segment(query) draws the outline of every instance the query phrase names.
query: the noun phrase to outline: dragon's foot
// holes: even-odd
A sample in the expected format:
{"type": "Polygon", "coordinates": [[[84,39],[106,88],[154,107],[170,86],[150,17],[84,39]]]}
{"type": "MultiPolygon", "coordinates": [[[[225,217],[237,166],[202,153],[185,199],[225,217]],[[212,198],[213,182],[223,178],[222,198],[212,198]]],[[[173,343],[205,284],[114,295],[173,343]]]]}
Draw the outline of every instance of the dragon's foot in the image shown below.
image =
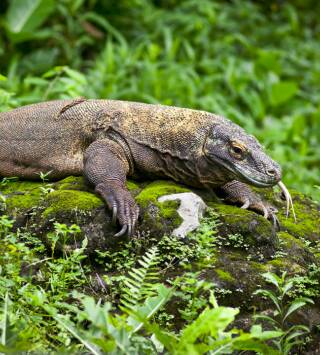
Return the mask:
{"type": "Polygon", "coordinates": [[[275,207],[264,201],[256,194],[245,184],[238,181],[234,180],[221,187],[225,194],[225,201],[241,206],[241,208],[246,209],[252,210],[264,216],[264,218],[268,219],[273,222],[274,227],[278,230],[280,229],[280,224],[276,214],[278,211],[275,207]]]}
{"type": "Polygon", "coordinates": [[[119,223],[121,226],[121,230],[115,234],[115,237],[119,237],[127,233],[129,237],[133,235],[135,226],[138,219],[139,213],[139,208],[135,201],[127,189],[116,183],[109,183],[107,184],[99,184],[96,186],[96,190],[105,200],[108,206],[112,212],[112,220],[114,224],[118,218],[119,223]]]}

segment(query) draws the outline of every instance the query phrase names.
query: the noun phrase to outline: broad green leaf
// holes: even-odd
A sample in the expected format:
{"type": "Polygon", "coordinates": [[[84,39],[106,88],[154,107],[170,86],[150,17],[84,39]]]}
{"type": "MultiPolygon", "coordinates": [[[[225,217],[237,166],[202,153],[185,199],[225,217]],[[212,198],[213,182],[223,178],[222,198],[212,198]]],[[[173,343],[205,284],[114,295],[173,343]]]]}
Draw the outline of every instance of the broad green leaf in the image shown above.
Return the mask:
{"type": "Polygon", "coordinates": [[[311,299],[305,298],[297,298],[299,299],[295,299],[290,305],[283,319],[284,320],[291,314],[308,303],[314,303],[311,299]]]}
{"type": "Polygon", "coordinates": [[[286,283],[283,288],[283,295],[287,294],[287,293],[293,286],[294,285],[292,281],[290,281],[286,283]]]}
{"type": "Polygon", "coordinates": [[[178,339],[176,335],[167,331],[163,330],[159,325],[155,323],[151,323],[147,320],[145,320],[144,323],[145,329],[149,332],[147,333],[152,333],[161,344],[171,353],[173,353],[173,352],[176,347],[177,342],[178,344],[178,339]]]}
{"type": "Polygon", "coordinates": [[[279,322],[278,321],[274,319],[269,316],[261,314],[258,314],[253,316],[253,318],[256,320],[262,320],[267,321],[276,326],[279,327],[281,326],[279,322]]]}
{"type": "Polygon", "coordinates": [[[256,62],[256,65],[264,69],[266,69],[274,72],[278,74],[279,73],[281,72],[281,64],[279,58],[279,52],[272,50],[259,50],[258,52],[258,56],[259,56],[256,62]]]}
{"type": "Polygon", "coordinates": [[[262,276],[269,282],[273,284],[274,284],[278,289],[280,284],[281,286],[281,281],[282,281],[280,277],[279,278],[276,274],[269,272],[265,272],[267,273],[263,273],[262,276]]]}
{"type": "Polygon", "coordinates": [[[210,334],[211,336],[216,337],[220,331],[224,331],[227,326],[234,320],[236,314],[240,311],[237,309],[226,307],[217,307],[219,308],[209,309],[210,308],[205,309],[193,323],[184,328],[179,344],[179,350],[185,349],[187,345],[195,343],[198,338],[206,334],[210,334]]]}
{"type": "Polygon", "coordinates": [[[54,316],[53,318],[66,330],[69,332],[85,346],[92,354],[97,355],[101,355],[101,352],[92,344],[85,339],[78,331],[78,330],[73,327],[70,323],[65,320],[60,317],[62,316],[54,316]]]}
{"type": "Polygon", "coordinates": [[[288,342],[292,340],[297,337],[301,337],[300,336],[309,332],[311,331],[306,327],[304,328],[306,329],[301,329],[293,332],[286,337],[286,341],[288,342]]]}
{"type": "Polygon", "coordinates": [[[256,329],[251,329],[250,333],[244,333],[240,331],[240,334],[237,336],[231,336],[230,333],[232,332],[222,333],[224,338],[214,341],[210,341],[206,351],[201,352],[197,353],[199,354],[207,353],[210,349],[210,354],[212,355],[229,354],[234,353],[234,350],[254,350],[260,354],[280,355],[280,353],[272,348],[265,344],[265,340],[276,338],[282,335],[282,332],[270,331],[264,332],[260,326],[256,326],[256,329]]]}
{"type": "Polygon", "coordinates": [[[110,303],[105,303],[102,307],[99,302],[97,304],[95,301],[93,297],[90,297],[86,296],[81,299],[81,301],[84,307],[85,313],[87,317],[88,320],[92,322],[95,326],[100,327],[106,327],[108,322],[107,318],[108,318],[109,311],[111,307],[110,303]]]}
{"type": "Polygon", "coordinates": [[[272,106],[277,106],[284,103],[288,101],[296,94],[298,90],[298,86],[295,82],[289,81],[281,81],[283,82],[274,83],[271,87],[270,98],[270,102],[272,106]]]}
{"type": "Polygon", "coordinates": [[[263,331],[261,325],[253,325],[250,330],[250,335],[251,335],[256,338],[262,340],[267,340],[273,338],[279,337],[283,335],[283,331],[277,330],[267,331],[263,331]]]}
{"type": "Polygon", "coordinates": [[[280,313],[281,313],[281,309],[278,298],[277,297],[274,293],[268,290],[258,290],[253,293],[254,294],[256,295],[260,294],[265,296],[269,298],[274,304],[279,312],[280,313]]]}
{"type": "Polygon", "coordinates": [[[143,325],[143,321],[152,317],[168,300],[172,294],[172,289],[164,286],[160,283],[155,289],[155,291],[158,295],[154,297],[148,298],[145,301],[143,305],[138,305],[136,310],[132,310],[132,315],[128,316],[127,322],[133,329],[133,333],[137,332],[143,325]]]}
{"type": "Polygon", "coordinates": [[[243,338],[241,336],[235,340],[233,346],[233,350],[249,350],[254,351],[259,354],[278,355],[283,355],[283,353],[268,346],[261,341],[250,338],[249,339],[243,338]]]}
{"type": "Polygon", "coordinates": [[[6,16],[7,27],[9,31],[12,34],[32,33],[36,29],[45,21],[55,8],[55,4],[54,0],[11,0],[6,16]]]}

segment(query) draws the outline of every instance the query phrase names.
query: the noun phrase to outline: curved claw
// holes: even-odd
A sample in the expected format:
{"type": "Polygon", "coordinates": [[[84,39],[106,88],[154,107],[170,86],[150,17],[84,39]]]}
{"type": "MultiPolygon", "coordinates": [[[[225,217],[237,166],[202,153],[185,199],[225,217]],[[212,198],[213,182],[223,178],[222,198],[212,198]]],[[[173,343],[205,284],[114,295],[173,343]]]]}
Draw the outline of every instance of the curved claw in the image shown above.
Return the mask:
{"type": "Polygon", "coordinates": [[[270,215],[272,219],[273,226],[276,231],[280,231],[280,223],[276,215],[272,213],[271,215],[270,213],[270,215]]]}
{"type": "Polygon", "coordinates": [[[124,225],[123,226],[119,232],[114,235],[114,237],[118,237],[122,236],[126,233],[127,229],[127,225],[126,224],[124,225]]]}
{"type": "Polygon", "coordinates": [[[262,206],[263,212],[264,213],[263,216],[265,219],[268,219],[269,215],[268,209],[264,206],[262,206]]]}
{"type": "Polygon", "coordinates": [[[133,232],[132,225],[130,224],[128,224],[128,232],[127,230],[128,237],[132,237],[132,230],[133,232]]]}
{"type": "Polygon", "coordinates": [[[241,207],[241,209],[248,209],[250,205],[250,200],[248,199],[247,198],[245,202],[241,207]]]}
{"type": "Polygon", "coordinates": [[[118,206],[114,205],[112,211],[112,224],[114,225],[116,224],[117,216],[117,207],[118,206]]]}
{"type": "Polygon", "coordinates": [[[290,193],[282,181],[279,181],[278,184],[286,200],[286,216],[288,219],[289,215],[289,210],[291,205],[292,214],[295,222],[295,223],[297,222],[294,208],[292,200],[290,193]]]}

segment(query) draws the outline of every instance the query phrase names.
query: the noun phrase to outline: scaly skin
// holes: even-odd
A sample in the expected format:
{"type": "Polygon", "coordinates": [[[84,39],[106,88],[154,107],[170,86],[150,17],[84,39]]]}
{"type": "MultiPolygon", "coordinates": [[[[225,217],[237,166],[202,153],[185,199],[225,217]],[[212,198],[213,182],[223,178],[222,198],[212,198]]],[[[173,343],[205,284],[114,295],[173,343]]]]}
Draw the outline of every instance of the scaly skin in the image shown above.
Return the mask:
{"type": "Polygon", "coordinates": [[[137,178],[167,177],[194,187],[220,189],[224,192],[226,200],[254,210],[273,220],[275,211],[271,206],[267,206],[246,184],[263,187],[274,186],[281,178],[280,166],[266,155],[257,140],[235,124],[223,117],[206,112],[182,108],[112,100],[96,100],[77,99],[52,101],[26,106],[0,114],[0,176],[16,176],[28,179],[39,179],[39,173],[51,171],[50,177],[56,179],[71,175],[83,175],[95,186],[96,192],[102,196],[122,227],[117,235],[132,234],[139,214],[139,209],[126,187],[126,176],[137,178]]]}

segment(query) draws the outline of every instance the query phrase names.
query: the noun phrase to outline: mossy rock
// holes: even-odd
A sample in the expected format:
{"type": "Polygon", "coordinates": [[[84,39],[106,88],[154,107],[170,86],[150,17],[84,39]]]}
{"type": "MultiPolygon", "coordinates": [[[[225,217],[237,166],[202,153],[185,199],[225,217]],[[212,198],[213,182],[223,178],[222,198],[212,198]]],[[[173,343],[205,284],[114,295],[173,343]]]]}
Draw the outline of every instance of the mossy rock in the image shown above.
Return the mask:
{"type": "Polygon", "coordinates": [[[136,200],[140,207],[143,215],[142,223],[140,229],[143,230],[147,230],[154,234],[163,231],[159,235],[170,234],[174,228],[178,227],[182,223],[181,218],[177,212],[179,205],[179,201],[167,201],[160,203],[158,200],[159,197],[166,195],[181,193],[186,192],[190,192],[190,189],[188,189],[170,181],[156,181],[149,184],[136,196],[136,200]]]}
{"type": "Polygon", "coordinates": [[[233,306],[239,306],[242,310],[249,309],[254,303],[256,306],[259,298],[251,298],[252,292],[258,288],[270,288],[261,275],[268,271],[274,272],[279,275],[285,271],[289,275],[308,275],[308,268],[312,265],[320,265],[320,260],[317,253],[320,243],[320,213],[319,206],[306,196],[293,192],[294,205],[297,216],[297,222],[294,221],[291,214],[288,219],[285,215],[285,204],[279,193],[266,190],[261,190],[263,198],[277,207],[279,211],[277,215],[281,224],[280,231],[276,231],[270,222],[255,213],[232,206],[209,202],[210,206],[219,214],[221,223],[218,234],[219,248],[217,252],[217,260],[213,268],[208,270],[203,274],[203,278],[215,282],[222,291],[218,295],[223,304],[233,306]],[[224,293],[224,289],[230,291],[224,293]]]}
{"type": "MultiPolygon", "coordinates": [[[[88,185],[82,177],[69,177],[51,184],[47,183],[23,181],[8,181],[0,187],[0,191],[5,198],[5,213],[17,219],[17,226],[34,226],[37,233],[42,237],[52,230],[54,221],[69,224],[75,223],[79,225],[83,231],[80,241],[85,235],[89,240],[89,249],[92,250],[98,246],[103,249],[113,247],[118,243],[118,239],[113,236],[120,226],[112,226],[109,212],[101,198],[94,193],[92,186],[88,185]],[[49,187],[55,191],[47,193],[49,187]]],[[[317,245],[320,233],[320,216],[319,207],[308,198],[298,193],[293,193],[293,197],[297,216],[297,224],[291,217],[287,219],[284,215],[284,202],[281,198],[279,193],[268,190],[259,190],[266,199],[277,206],[279,210],[278,216],[282,227],[281,233],[276,233],[271,223],[256,213],[220,203],[215,199],[204,193],[207,202],[220,216],[219,237],[228,244],[229,250],[242,252],[243,256],[251,260],[268,262],[276,257],[279,250],[287,243],[286,248],[291,250],[291,254],[299,253],[300,264],[306,264],[316,260],[317,256],[307,251],[306,240],[312,248],[317,245]],[[239,234],[243,240],[243,244],[235,245],[233,238],[239,234]]],[[[190,189],[170,181],[157,181],[149,183],[140,183],[128,181],[127,185],[140,207],[141,213],[136,235],[149,234],[159,239],[165,234],[169,235],[173,229],[180,225],[181,219],[177,212],[179,201],[168,201],[161,203],[157,200],[160,196],[185,192],[189,193],[190,189]]]]}
{"type": "Polygon", "coordinates": [[[38,182],[28,181],[16,181],[9,181],[4,185],[0,187],[0,192],[5,198],[6,211],[13,216],[16,216],[23,212],[25,213],[28,210],[34,208],[38,204],[42,197],[41,188],[42,184],[38,182]]]}
{"type": "Polygon", "coordinates": [[[70,176],[66,178],[57,182],[54,184],[54,188],[57,190],[73,190],[84,191],[88,191],[89,187],[85,182],[85,180],[81,177],[70,176]]]}
{"type": "MultiPolygon", "coordinates": [[[[6,198],[5,213],[17,219],[16,227],[22,227],[26,226],[48,244],[47,234],[53,231],[54,222],[64,223],[68,225],[75,224],[80,226],[82,233],[72,243],[72,247],[79,247],[84,237],[88,238],[88,245],[87,252],[92,253],[96,249],[104,249],[116,246],[119,241],[114,235],[120,227],[111,225],[111,216],[102,199],[94,193],[93,188],[87,184],[83,178],[70,176],[60,181],[53,183],[30,182],[24,181],[9,181],[0,191],[6,198]]],[[[159,197],[167,194],[191,191],[170,181],[158,181],[147,184],[139,184],[128,180],[127,186],[141,207],[140,223],[137,230],[138,234],[152,233],[159,238],[165,234],[169,234],[181,224],[181,219],[177,212],[179,201],[167,201],[163,203],[158,202],[159,197]]]]}
{"type": "Polygon", "coordinates": [[[309,199],[305,196],[299,193],[293,192],[293,199],[295,210],[297,216],[297,220],[295,223],[292,218],[287,219],[282,217],[281,221],[284,228],[287,231],[293,236],[299,239],[304,239],[308,240],[313,243],[318,242],[320,235],[320,207],[316,203],[309,199]]]}
{"type": "Polygon", "coordinates": [[[292,198],[296,215],[296,222],[294,219],[291,212],[288,218],[286,217],[284,200],[281,197],[281,193],[268,189],[256,189],[257,192],[276,207],[277,207],[279,211],[277,215],[281,225],[281,230],[286,232],[297,238],[297,239],[308,240],[312,243],[318,242],[320,235],[320,205],[307,196],[295,191],[291,191],[292,198]]]}
{"type": "Polygon", "coordinates": [[[270,259],[275,253],[279,243],[275,228],[273,226],[270,222],[261,216],[251,211],[244,210],[234,206],[220,204],[214,203],[210,203],[210,206],[219,214],[221,223],[219,227],[219,235],[223,238],[230,240],[230,247],[235,247],[246,251],[251,254],[252,258],[255,260],[259,260],[270,259]],[[242,243],[236,243],[235,244],[237,235],[242,238],[242,243]],[[232,239],[235,239],[234,243],[232,243],[232,239]]]}
{"type": "Polygon", "coordinates": [[[251,260],[247,260],[243,253],[225,249],[222,250],[218,253],[218,257],[213,268],[206,269],[202,274],[202,278],[208,281],[214,282],[217,286],[216,296],[218,297],[220,303],[226,305],[231,305],[234,307],[240,307],[243,309],[250,308],[253,299],[252,294],[257,288],[265,284],[261,275],[263,272],[271,271],[271,267],[263,263],[259,263],[251,260]]]}
{"type": "Polygon", "coordinates": [[[47,206],[42,213],[42,217],[45,219],[55,218],[56,220],[60,215],[62,219],[64,216],[68,216],[73,211],[77,210],[89,213],[99,207],[102,207],[104,204],[102,200],[96,196],[90,193],[84,191],[70,190],[58,190],[50,193],[46,196],[45,201],[47,206]]]}

